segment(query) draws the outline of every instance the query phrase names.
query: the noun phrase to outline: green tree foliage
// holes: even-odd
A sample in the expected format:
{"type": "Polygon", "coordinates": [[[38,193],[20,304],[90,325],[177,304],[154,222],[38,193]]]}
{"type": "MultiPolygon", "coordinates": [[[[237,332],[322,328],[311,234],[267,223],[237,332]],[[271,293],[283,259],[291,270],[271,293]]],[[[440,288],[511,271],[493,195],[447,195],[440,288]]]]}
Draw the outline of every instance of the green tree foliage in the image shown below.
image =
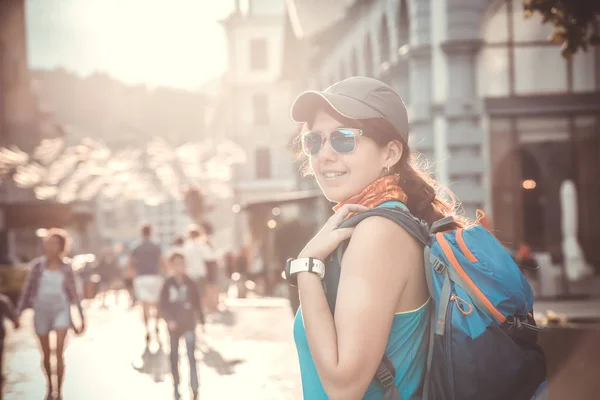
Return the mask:
{"type": "Polygon", "coordinates": [[[588,45],[596,45],[600,44],[600,22],[597,21],[600,16],[600,0],[523,0],[525,17],[528,18],[537,13],[541,14],[544,23],[550,23],[555,27],[550,39],[553,43],[562,44],[561,50],[563,57],[569,59],[579,50],[587,51],[588,45]]]}

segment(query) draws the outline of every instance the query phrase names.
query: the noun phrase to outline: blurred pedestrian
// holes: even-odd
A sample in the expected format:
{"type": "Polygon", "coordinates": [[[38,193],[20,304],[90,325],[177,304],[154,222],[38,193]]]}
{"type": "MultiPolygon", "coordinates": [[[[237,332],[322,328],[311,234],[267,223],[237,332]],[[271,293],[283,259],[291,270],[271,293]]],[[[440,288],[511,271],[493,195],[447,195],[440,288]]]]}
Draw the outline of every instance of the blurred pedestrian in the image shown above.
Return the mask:
{"type": "Polygon", "coordinates": [[[135,303],[135,296],[133,288],[133,274],[131,269],[129,265],[129,257],[127,248],[122,243],[117,243],[114,249],[116,256],[116,262],[118,267],[120,279],[121,279],[123,287],[129,299],[129,304],[131,308],[135,303]]]}
{"type": "MultiPolygon", "coordinates": [[[[102,307],[107,307],[106,300],[108,293],[113,287],[115,282],[118,278],[119,274],[117,259],[111,248],[108,248],[103,250],[100,256],[98,264],[96,268],[98,274],[100,278],[100,294],[102,307]]],[[[112,300],[117,301],[116,297],[112,300]]]]}
{"type": "Polygon", "coordinates": [[[194,399],[197,399],[199,385],[195,354],[196,340],[195,329],[198,323],[204,326],[204,316],[197,284],[186,273],[186,261],[183,253],[173,252],[169,257],[168,262],[172,275],[166,280],[161,291],[160,301],[159,305],[161,313],[167,324],[170,340],[170,360],[174,386],[174,396],[176,400],[180,399],[179,386],[180,382],[179,369],[179,346],[180,338],[183,337],[185,341],[190,373],[190,384],[194,399]]]}
{"type": "Polygon", "coordinates": [[[157,305],[164,280],[161,275],[163,264],[164,264],[160,246],[155,243],[151,240],[152,228],[150,224],[144,224],[141,230],[142,242],[132,251],[130,263],[133,277],[133,285],[136,299],[142,303],[143,311],[143,317],[146,330],[146,341],[150,342],[150,318],[154,319],[155,325],[156,340],[158,341],[159,331],[159,325],[157,305]]]}
{"type": "Polygon", "coordinates": [[[203,307],[206,294],[207,276],[207,261],[212,260],[211,250],[208,246],[204,237],[203,236],[203,232],[200,227],[193,225],[190,229],[188,235],[188,239],[184,245],[183,251],[186,261],[187,269],[186,273],[197,285],[199,294],[202,299],[203,307]]]}
{"type": "Polygon", "coordinates": [[[51,361],[51,350],[49,335],[51,331],[56,331],[56,344],[57,400],[62,399],[62,387],[64,371],[64,348],[66,336],[70,326],[74,326],[72,322],[70,310],[72,304],[77,306],[81,319],[81,329],[76,333],[82,333],[85,328],[85,320],[79,296],[76,288],[75,277],[70,263],[64,258],[69,251],[69,238],[65,230],[53,228],[49,230],[43,242],[44,256],[34,260],[17,308],[17,313],[19,317],[25,308],[34,307],[34,327],[40,343],[43,356],[43,364],[48,386],[47,399],[53,399],[53,389],[51,361]]]}
{"type": "Polygon", "coordinates": [[[211,223],[205,222],[201,225],[205,234],[203,239],[207,249],[205,261],[207,274],[206,275],[206,291],[204,299],[208,312],[216,312],[219,308],[219,297],[220,293],[219,282],[219,266],[217,254],[218,252],[214,238],[214,229],[211,223]]]}
{"type": "Polygon", "coordinates": [[[6,296],[0,293],[0,399],[4,398],[3,397],[4,372],[3,365],[4,347],[5,331],[4,320],[7,319],[11,320],[16,330],[20,327],[18,316],[11,300],[6,296]]]}
{"type": "Polygon", "coordinates": [[[171,252],[178,252],[183,253],[184,243],[185,245],[185,240],[184,236],[180,235],[175,238],[175,239],[171,245],[171,252]]]}

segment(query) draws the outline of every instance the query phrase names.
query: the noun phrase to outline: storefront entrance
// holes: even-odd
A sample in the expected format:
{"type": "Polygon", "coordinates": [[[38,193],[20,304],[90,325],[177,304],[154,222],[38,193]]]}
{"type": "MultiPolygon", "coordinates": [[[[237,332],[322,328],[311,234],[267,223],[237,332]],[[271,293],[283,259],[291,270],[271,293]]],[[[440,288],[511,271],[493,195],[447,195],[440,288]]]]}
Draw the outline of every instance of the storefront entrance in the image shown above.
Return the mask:
{"type": "Polygon", "coordinates": [[[564,201],[561,197],[561,185],[568,180],[574,181],[577,193],[578,237],[587,261],[600,271],[600,252],[596,251],[600,238],[600,118],[590,114],[581,113],[561,116],[552,115],[542,116],[498,116],[490,118],[490,153],[492,173],[493,228],[498,238],[509,248],[515,249],[522,243],[528,244],[534,251],[550,253],[556,262],[560,262],[562,255],[562,226],[561,222],[564,201]]]}

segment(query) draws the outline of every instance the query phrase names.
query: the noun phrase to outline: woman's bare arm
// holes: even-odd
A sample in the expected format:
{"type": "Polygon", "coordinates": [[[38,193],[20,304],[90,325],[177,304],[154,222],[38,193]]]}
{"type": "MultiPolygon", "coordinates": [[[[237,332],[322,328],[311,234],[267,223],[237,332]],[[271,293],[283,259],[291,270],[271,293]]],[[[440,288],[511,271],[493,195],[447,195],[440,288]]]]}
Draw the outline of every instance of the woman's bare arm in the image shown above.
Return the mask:
{"type": "Polygon", "coordinates": [[[322,383],[330,399],[362,399],[382,358],[389,335],[394,314],[404,287],[416,275],[414,271],[422,266],[422,251],[419,244],[407,233],[395,223],[380,217],[371,217],[361,222],[355,229],[342,261],[341,275],[336,305],[335,320],[331,315],[320,279],[316,275],[309,273],[299,273],[298,282],[305,328],[310,349],[322,383]]]}

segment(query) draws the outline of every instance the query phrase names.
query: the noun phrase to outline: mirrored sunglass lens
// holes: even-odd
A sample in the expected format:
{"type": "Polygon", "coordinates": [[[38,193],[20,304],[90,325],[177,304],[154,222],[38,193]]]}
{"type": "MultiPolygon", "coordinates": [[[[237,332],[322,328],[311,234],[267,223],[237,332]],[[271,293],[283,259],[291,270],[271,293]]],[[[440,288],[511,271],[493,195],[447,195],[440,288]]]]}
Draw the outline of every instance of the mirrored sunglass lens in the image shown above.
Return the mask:
{"type": "Polygon", "coordinates": [[[312,132],[305,134],[302,138],[302,144],[303,150],[306,155],[315,155],[319,152],[321,144],[321,136],[317,133],[312,132]]]}
{"type": "Polygon", "coordinates": [[[345,129],[338,129],[331,133],[330,138],[330,142],[332,147],[336,152],[341,153],[346,153],[350,152],[354,150],[356,141],[355,138],[355,133],[353,130],[345,129]]]}

